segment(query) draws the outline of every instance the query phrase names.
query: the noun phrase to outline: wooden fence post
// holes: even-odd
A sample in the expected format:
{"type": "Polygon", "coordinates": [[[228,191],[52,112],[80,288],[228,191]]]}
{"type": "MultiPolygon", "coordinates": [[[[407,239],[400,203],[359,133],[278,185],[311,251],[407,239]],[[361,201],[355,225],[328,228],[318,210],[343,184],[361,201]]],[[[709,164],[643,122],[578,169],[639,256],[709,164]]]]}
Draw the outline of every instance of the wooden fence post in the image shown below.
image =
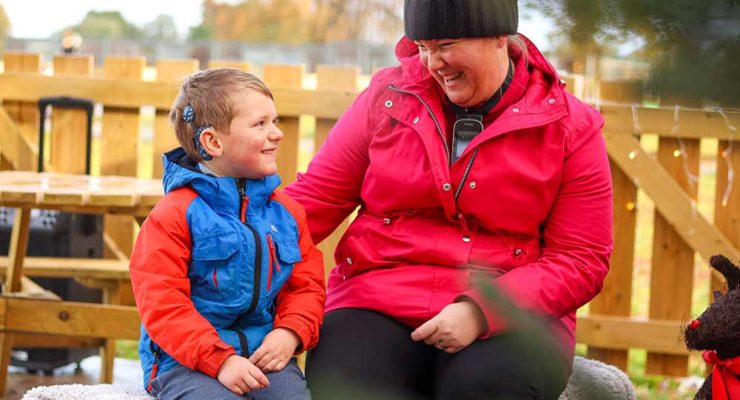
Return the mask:
{"type": "MultiPolygon", "coordinates": [[[[694,262],[694,251],[664,217],[656,209],[654,224],[653,249],[651,261],[651,273],[649,314],[651,319],[686,320],[691,314],[694,262]]],[[[693,200],[697,200],[700,156],[700,141],[696,139],[681,139],[660,136],[657,157],[660,163],[693,200]],[[690,182],[689,175],[693,175],[698,180],[690,182]]],[[[663,354],[648,352],[646,367],[646,373],[676,376],[685,376],[688,368],[688,356],[663,354]]],[[[680,340],[680,332],[676,332],[677,340],[680,340]]]]}
{"type": "MultiPolygon", "coordinates": [[[[73,109],[67,109],[52,106],[50,148],[49,163],[54,171],[59,172],[78,174],[84,174],[86,165],[87,117],[85,110],[73,109]]],[[[53,57],[54,76],[65,77],[73,77],[92,78],[94,73],[94,60],[92,55],[81,55],[77,56],[67,55],[61,55],[53,57]]]]}
{"type": "MultiPolygon", "coordinates": [[[[103,114],[103,130],[101,140],[101,175],[137,176],[140,109],[105,107],[103,114]]],[[[134,218],[127,216],[118,216],[106,215],[104,221],[104,235],[106,239],[106,257],[130,257],[133,245],[134,233],[134,218]]],[[[109,79],[130,80],[137,81],[142,79],[145,62],[143,57],[107,57],[104,63],[104,70],[105,78],[109,79]]],[[[113,374],[113,361],[116,350],[115,340],[106,339],[101,354],[101,382],[112,382],[113,374]]],[[[119,303],[124,289],[113,290],[104,288],[104,301],[113,304],[119,303]]]]}
{"type": "MultiPolygon", "coordinates": [[[[284,135],[279,148],[277,156],[278,169],[282,182],[283,187],[294,181],[297,173],[297,163],[299,151],[299,116],[287,117],[280,116],[280,121],[279,126],[284,135]]],[[[300,65],[265,65],[263,72],[263,81],[272,89],[301,89],[304,72],[304,66],[300,65]]],[[[281,99],[276,97],[275,101],[279,115],[281,99]]]]}
{"type": "MultiPolygon", "coordinates": [[[[137,176],[137,156],[139,136],[139,108],[124,108],[108,106],[104,108],[103,117],[103,129],[101,141],[101,175],[137,176]]],[[[111,240],[107,249],[106,256],[130,256],[133,245],[134,221],[132,217],[106,215],[104,220],[105,232],[111,240]],[[122,254],[116,255],[116,247],[122,254]]],[[[141,81],[145,62],[144,57],[107,57],[104,66],[105,78],[109,79],[141,81]]],[[[147,99],[141,99],[144,104],[147,99]]]]}
{"type": "MultiPolygon", "coordinates": [[[[162,154],[179,145],[169,119],[169,109],[157,109],[155,115],[152,144],[153,148],[153,172],[152,174],[154,178],[161,178],[163,173],[162,154]]],[[[179,85],[180,81],[186,76],[198,70],[199,66],[198,60],[194,59],[188,59],[186,60],[158,60],[156,64],[157,74],[157,81],[164,82],[172,82],[173,85],[179,85]]]]}
{"type": "MultiPolygon", "coordinates": [[[[613,181],[614,247],[610,262],[610,270],[601,293],[590,303],[589,313],[617,316],[630,316],[631,310],[632,280],[633,275],[635,230],[636,220],[637,188],[630,178],[614,163],[610,160],[613,181]]],[[[589,346],[588,351],[588,356],[616,366],[624,371],[627,371],[628,361],[628,350],[613,350],[589,346]]]]}
{"type": "MultiPolygon", "coordinates": [[[[8,115],[14,122],[23,136],[29,143],[38,144],[38,116],[37,105],[31,102],[11,101],[4,101],[2,105],[8,115]]],[[[4,55],[4,68],[6,73],[19,73],[40,74],[42,67],[42,59],[41,54],[35,53],[20,53],[6,52],[4,55]]],[[[36,170],[36,159],[32,160],[27,160],[17,167],[23,170],[36,170]]],[[[8,169],[12,169],[10,164],[3,155],[0,159],[0,170],[8,169]]]]}
{"type": "MultiPolygon", "coordinates": [[[[740,173],[740,141],[735,140],[732,144],[733,151],[728,151],[730,143],[729,141],[719,141],[719,146],[717,156],[717,175],[715,191],[714,223],[736,247],[740,248],[740,184],[737,177],[740,173]],[[732,166],[735,175],[734,182],[728,182],[728,165],[732,166]],[[733,186],[728,188],[728,184],[733,186]],[[725,204],[722,200],[726,200],[725,204]]],[[[712,274],[710,289],[712,291],[724,289],[724,283],[719,280],[715,274],[712,274]]],[[[732,260],[736,263],[740,260],[732,260]]],[[[713,298],[710,293],[709,299],[713,298]]]]}
{"type": "MultiPolygon", "coordinates": [[[[317,78],[317,90],[320,91],[334,92],[339,91],[356,93],[357,89],[359,74],[359,69],[356,67],[340,67],[318,66],[316,70],[317,78]]],[[[323,253],[324,258],[325,276],[328,276],[329,272],[335,265],[334,256],[334,252],[339,241],[349,225],[349,218],[344,221],[335,229],[333,233],[323,240],[318,246],[323,253]]],[[[329,119],[317,118],[314,140],[314,155],[316,154],[336,122],[334,119],[329,119]]]]}

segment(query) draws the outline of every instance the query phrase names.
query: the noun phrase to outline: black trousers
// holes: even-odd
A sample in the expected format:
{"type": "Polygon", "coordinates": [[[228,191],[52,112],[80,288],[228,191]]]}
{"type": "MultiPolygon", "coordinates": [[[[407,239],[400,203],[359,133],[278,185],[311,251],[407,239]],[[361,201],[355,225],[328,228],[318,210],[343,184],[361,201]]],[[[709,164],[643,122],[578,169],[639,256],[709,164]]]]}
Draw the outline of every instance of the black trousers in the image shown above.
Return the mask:
{"type": "Polygon", "coordinates": [[[566,386],[572,360],[566,360],[560,355],[553,357],[541,351],[526,338],[516,332],[507,333],[483,340],[478,340],[458,353],[450,355],[424,343],[411,341],[410,334],[413,329],[384,315],[364,309],[343,309],[328,313],[321,329],[319,345],[308,354],[306,370],[308,383],[314,400],[347,400],[384,399],[411,400],[432,399],[436,400],[493,399],[557,399],[566,386]]]}

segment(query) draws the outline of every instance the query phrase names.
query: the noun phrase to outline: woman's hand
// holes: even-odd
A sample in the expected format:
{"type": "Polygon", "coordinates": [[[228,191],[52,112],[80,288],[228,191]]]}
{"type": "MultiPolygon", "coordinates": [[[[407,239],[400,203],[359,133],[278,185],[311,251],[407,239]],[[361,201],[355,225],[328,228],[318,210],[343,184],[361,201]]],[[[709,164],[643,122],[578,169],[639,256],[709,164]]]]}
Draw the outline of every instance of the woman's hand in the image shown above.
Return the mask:
{"type": "Polygon", "coordinates": [[[261,345],[252,355],[249,360],[264,372],[274,372],[282,370],[291,359],[300,343],[298,336],[293,332],[284,328],[276,328],[266,335],[261,345]]]}
{"type": "Polygon", "coordinates": [[[434,346],[450,354],[458,352],[469,345],[481,335],[486,327],[485,317],[476,304],[470,301],[465,300],[450,304],[445,307],[434,317],[420,326],[410,336],[415,341],[423,340],[426,344],[434,346]]]}

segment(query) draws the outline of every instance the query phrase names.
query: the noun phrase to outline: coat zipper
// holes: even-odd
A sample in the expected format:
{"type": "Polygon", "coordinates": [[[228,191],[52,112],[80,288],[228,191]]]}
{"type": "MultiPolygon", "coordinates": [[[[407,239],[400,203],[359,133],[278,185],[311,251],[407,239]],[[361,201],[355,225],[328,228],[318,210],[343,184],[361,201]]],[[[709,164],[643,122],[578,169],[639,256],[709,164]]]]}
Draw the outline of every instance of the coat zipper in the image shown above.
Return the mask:
{"type": "Polygon", "coordinates": [[[249,229],[253,236],[256,244],[255,250],[254,273],[252,300],[246,314],[250,314],[255,310],[259,300],[261,282],[262,264],[262,251],[261,242],[259,234],[253,226],[246,220],[246,212],[248,201],[245,188],[246,180],[244,179],[237,179],[237,186],[240,197],[241,206],[240,213],[240,221],[249,229]]]}
{"type": "MultiPolygon", "coordinates": [[[[452,165],[451,153],[446,138],[436,117],[432,111],[430,106],[417,94],[412,92],[403,90],[391,84],[387,87],[397,92],[411,95],[417,98],[424,106],[433,120],[440,138],[441,138],[447,157],[448,167],[452,165]]],[[[478,147],[476,147],[467,165],[462,178],[455,193],[454,198],[456,204],[463,187],[467,179],[478,151],[478,147]]]]}
{"type": "Polygon", "coordinates": [[[153,341],[150,341],[150,350],[153,354],[154,360],[149,378],[147,384],[147,390],[150,394],[153,388],[152,383],[157,376],[160,359],[160,351],[158,347],[154,347],[156,346],[153,341]]]}
{"type": "Polygon", "coordinates": [[[268,279],[267,286],[268,292],[271,287],[271,283],[273,279],[273,266],[278,274],[281,271],[277,257],[275,248],[274,243],[270,234],[267,234],[268,247],[270,251],[269,258],[270,259],[268,267],[268,279]]]}
{"type": "Polygon", "coordinates": [[[456,203],[458,199],[464,185],[468,177],[468,175],[472,167],[472,165],[477,155],[478,149],[478,147],[476,147],[473,152],[464,172],[463,176],[454,196],[456,203]]]}

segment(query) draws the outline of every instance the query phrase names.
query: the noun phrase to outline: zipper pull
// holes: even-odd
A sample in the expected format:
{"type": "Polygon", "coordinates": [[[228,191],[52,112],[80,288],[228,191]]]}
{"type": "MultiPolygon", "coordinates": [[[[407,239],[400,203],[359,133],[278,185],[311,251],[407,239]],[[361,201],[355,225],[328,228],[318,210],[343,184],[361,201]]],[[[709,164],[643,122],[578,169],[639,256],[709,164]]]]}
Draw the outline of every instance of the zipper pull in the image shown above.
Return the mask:
{"type": "Polygon", "coordinates": [[[248,205],[248,199],[245,193],[246,192],[245,187],[246,181],[240,178],[236,180],[237,184],[237,188],[240,196],[240,204],[241,202],[240,211],[240,220],[242,223],[246,223],[246,212],[248,205]]]}

